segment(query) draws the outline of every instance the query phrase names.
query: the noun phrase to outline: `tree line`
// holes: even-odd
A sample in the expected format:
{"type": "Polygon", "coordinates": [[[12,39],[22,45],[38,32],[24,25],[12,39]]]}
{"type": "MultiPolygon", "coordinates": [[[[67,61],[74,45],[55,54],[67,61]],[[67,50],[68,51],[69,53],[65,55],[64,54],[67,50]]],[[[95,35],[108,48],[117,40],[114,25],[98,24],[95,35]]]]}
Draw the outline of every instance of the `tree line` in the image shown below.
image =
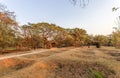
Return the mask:
{"type": "Polygon", "coordinates": [[[67,47],[72,46],[77,47],[84,46],[88,44],[95,45],[97,43],[104,46],[112,46],[119,47],[120,45],[120,31],[117,27],[116,29],[113,33],[107,36],[102,35],[98,35],[92,36],[94,35],[89,35],[86,30],[79,28],[75,28],[71,29],[63,28],[54,24],[50,24],[45,22],[37,23],[29,23],[21,26],[20,27],[16,21],[15,17],[14,12],[10,12],[10,11],[5,9],[4,7],[0,6],[0,49],[2,50],[7,48],[12,47],[19,49],[25,48],[28,49],[44,48],[59,47],[67,47]]]}

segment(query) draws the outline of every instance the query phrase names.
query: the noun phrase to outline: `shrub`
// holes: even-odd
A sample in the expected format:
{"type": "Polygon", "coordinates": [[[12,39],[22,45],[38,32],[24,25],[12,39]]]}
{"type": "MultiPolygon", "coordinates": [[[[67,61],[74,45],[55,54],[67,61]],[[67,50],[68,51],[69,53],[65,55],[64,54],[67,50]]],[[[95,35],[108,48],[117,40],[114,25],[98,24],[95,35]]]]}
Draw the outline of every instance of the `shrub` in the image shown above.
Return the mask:
{"type": "Polygon", "coordinates": [[[88,78],[105,78],[105,75],[102,73],[91,68],[89,69],[91,73],[91,74],[88,75],[88,78]]]}
{"type": "Polygon", "coordinates": [[[96,42],[96,48],[100,48],[101,47],[100,42],[96,42]]]}

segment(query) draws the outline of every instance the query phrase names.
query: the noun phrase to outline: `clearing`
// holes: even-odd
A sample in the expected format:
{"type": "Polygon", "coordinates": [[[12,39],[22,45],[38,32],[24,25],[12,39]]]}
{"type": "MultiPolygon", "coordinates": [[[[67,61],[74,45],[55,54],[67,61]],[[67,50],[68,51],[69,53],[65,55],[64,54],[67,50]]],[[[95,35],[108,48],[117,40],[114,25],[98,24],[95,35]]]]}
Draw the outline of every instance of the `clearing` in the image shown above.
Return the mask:
{"type": "Polygon", "coordinates": [[[61,48],[43,49],[32,50],[31,52],[23,53],[10,54],[0,55],[0,78],[120,78],[120,49],[116,49],[112,47],[107,47],[97,48],[93,47],[89,48],[85,47],[75,47],[77,48],[71,47],[67,47],[69,48],[61,48]]]}

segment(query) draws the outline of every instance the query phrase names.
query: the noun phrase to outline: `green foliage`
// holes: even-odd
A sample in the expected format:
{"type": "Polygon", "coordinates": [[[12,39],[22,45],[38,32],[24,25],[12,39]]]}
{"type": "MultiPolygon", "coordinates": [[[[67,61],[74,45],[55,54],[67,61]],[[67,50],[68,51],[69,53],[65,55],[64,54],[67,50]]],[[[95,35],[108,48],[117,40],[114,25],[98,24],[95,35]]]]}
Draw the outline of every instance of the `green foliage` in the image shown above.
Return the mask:
{"type": "Polygon", "coordinates": [[[74,43],[73,41],[74,46],[83,46],[85,43],[87,36],[86,30],[78,28],[73,28],[75,29],[69,29],[67,30],[68,34],[69,34],[73,37],[74,41],[74,43]]]}
{"type": "MultiPolygon", "coordinates": [[[[115,30],[112,34],[112,40],[113,44],[116,48],[120,48],[120,16],[118,16],[116,23],[118,27],[114,27],[115,30]]],[[[114,8],[116,10],[120,8],[114,8]]]]}
{"type": "Polygon", "coordinates": [[[120,48],[120,31],[115,31],[117,32],[113,32],[112,36],[112,40],[113,44],[116,48],[120,48]]]}
{"type": "Polygon", "coordinates": [[[5,9],[7,8],[3,8],[3,6],[0,6],[0,9],[2,7],[2,10],[0,10],[0,47],[3,49],[7,47],[8,47],[12,46],[10,47],[14,46],[15,42],[14,42],[16,37],[15,33],[17,32],[16,27],[17,29],[17,24],[15,20],[15,16],[13,12],[9,12],[9,11],[5,9]]]}
{"type": "Polygon", "coordinates": [[[120,48],[120,16],[119,16],[116,23],[118,26],[119,27],[114,27],[115,31],[113,32],[111,36],[112,36],[112,40],[113,44],[116,48],[120,48]]]}
{"type": "Polygon", "coordinates": [[[102,47],[101,46],[100,42],[96,42],[96,47],[98,48],[102,47]]]}
{"type": "MultiPolygon", "coordinates": [[[[15,47],[20,48],[24,47],[31,48],[49,48],[53,47],[50,45],[53,43],[55,43],[56,46],[54,47],[70,46],[74,46],[76,47],[83,46],[89,43],[92,44],[93,44],[97,42],[100,42],[96,44],[96,48],[97,46],[98,48],[102,45],[105,46],[112,43],[114,46],[120,48],[120,29],[119,31],[117,27],[116,30],[116,31],[112,33],[111,38],[111,42],[109,41],[109,37],[107,36],[102,35],[98,35],[94,36],[90,35],[87,34],[86,30],[78,28],[68,29],[63,28],[54,24],[44,23],[46,22],[38,23],[29,23],[26,25],[21,26],[19,27],[16,22],[14,12],[11,12],[2,6],[0,6],[0,8],[3,8],[0,11],[0,49],[5,49],[11,47],[15,47]]],[[[72,0],[70,1],[77,2],[78,2],[78,0],[72,0]]],[[[113,8],[114,12],[117,8],[113,8]]],[[[82,0],[80,0],[81,2],[82,2],[82,0]]],[[[120,17],[119,18],[120,20],[120,17]]]]}
{"type": "Polygon", "coordinates": [[[97,42],[97,45],[101,45],[104,46],[108,45],[109,39],[109,37],[107,36],[101,35],[98,35],[94,36],[94,42],[97,42]]]}
{"type": "Polygon", "coordinates": [[[84,45],[87,35],[85,30],[77,28],[73,29],[67,29],[57,26],[54,24],[44,23],[45,22],[41,23],[28,23],[27,25],[23,25],[22,28],[22,32],[23,36],[22,41],[23,41],[22,43],[20,39],[20,44],[21,42],[23,47],[24,46],[31,48],[35,47],[38,48],[41,44],[43,48],[45,48],[49,46],[49,48],[54,40],[54,43],[58,43],[56,45],[56,47],[60,47],[64,45],[65,46],[74,46],[72,45],[77,46],[84,45]]]}
{"type": "Polygon", "coordinates": [[[105,75],[101,72],[98,71],[91,68],[88,70],[92,73],[90,74],[88,74],[88,78],[105,78],[105,75]]]}

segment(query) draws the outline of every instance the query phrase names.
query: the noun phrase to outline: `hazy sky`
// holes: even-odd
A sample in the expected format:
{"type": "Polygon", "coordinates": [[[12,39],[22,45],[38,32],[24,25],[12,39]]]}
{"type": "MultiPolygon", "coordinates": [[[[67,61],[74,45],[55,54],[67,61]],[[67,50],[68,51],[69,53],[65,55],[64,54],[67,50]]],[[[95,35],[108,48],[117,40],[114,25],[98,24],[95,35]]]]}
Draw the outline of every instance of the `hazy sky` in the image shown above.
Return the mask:
{"type": "Polygon", "coordinates": [[[112,7],[116,6],[120,6],[120,1],[118,0],[90,0],[89,4],[87,7],[83,8],[80,7],[79,4],[75,6],[73,6],[70,2],[70,0],[0,0],[0,4],[1,3],[7,6],[7,7],[10,11],[14,11],[18,22],[20,23],[18,24],[25,24],[28,22],[36,23],[37,22],[44,22],[53,23],[57,25],[61,26],[65,28],[73,28],[77,27],[85,29],[90,34],[102,34],[106,35],[111,33],[113,30],[112,28],[117,25],[115,23],[115,18],[120,14],[120,10],[119,9],[116,13],[112,12],[112,7]]]}

